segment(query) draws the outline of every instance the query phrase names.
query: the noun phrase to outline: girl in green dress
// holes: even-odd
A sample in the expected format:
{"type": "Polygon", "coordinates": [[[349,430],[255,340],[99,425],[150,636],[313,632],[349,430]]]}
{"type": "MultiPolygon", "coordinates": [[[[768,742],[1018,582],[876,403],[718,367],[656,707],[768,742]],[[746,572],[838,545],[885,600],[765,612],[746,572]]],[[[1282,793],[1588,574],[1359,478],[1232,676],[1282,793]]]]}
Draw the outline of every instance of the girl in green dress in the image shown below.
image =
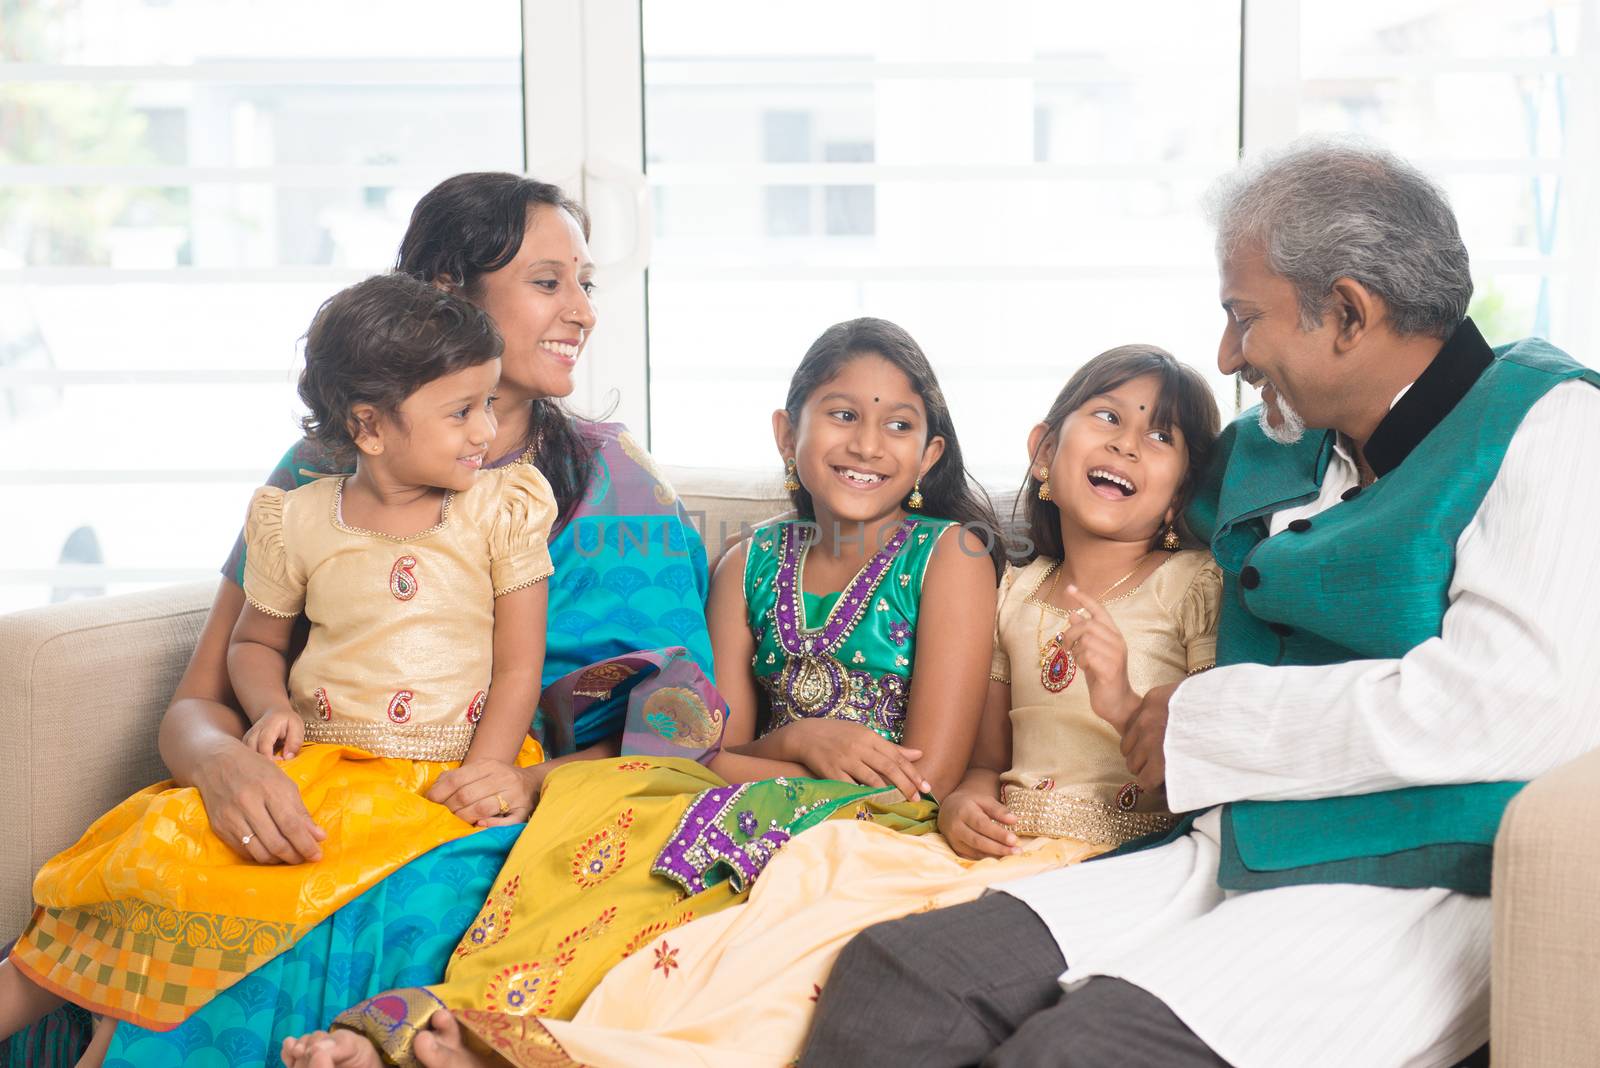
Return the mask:
{"type": "Polygon", "coordinates": [[[635,952],[653,954],[662,971],[676,968],[671,929],[742,901],[772,854],[794,835],[830,817],[855,815],[915,834],[933,830],[934,801],[957,783],[969,757],[983,700],[1001,554],[993,511],[966,473],[947,405],[925,356],[904,330],[882,320],[860,319],[830,327],[807,352],[772,423],[797,518],[761,525],[731,549],[716,569],[708,609],[716,671],[726,708],[712,708],[679,687],[642,685],[631,695],[627,738],[653,738],[613,760],[573,764],[550,775],[539,807],[502,871],[481,917],[462,940],[442,985],[381,994],[340,1015],[335,1030],[285,1042],[284,1059],[292,1065],[392,1063],[561,1063],[563,1055],[537,1018],[569,1018],[612,965],[635,952]]]}

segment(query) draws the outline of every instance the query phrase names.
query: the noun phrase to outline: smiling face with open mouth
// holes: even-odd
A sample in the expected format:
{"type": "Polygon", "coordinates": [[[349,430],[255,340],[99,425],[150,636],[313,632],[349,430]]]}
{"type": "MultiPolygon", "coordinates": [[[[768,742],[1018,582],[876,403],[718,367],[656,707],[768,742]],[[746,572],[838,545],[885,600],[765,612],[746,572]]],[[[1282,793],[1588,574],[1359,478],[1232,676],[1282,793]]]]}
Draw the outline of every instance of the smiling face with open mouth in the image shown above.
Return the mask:
{"type": "Polygon", "coordinates": [[[1174,503],[1187,470],[1187,452],[1180,428],[1154,425],[1153,414],[1158,409],[1160,382],[1156,375],[1144,375],[1091,398],[1067,416],[1053,444],[1045,438],[1033,466],[1048,465],[1052,497],[1061,513],[1063,532],[1075,527],[1097,537],[1126,541],[1151,541],[1171,520],[1174,503]]]}
{"type": "Polygon", "coordinates": [[[534,398],[570,396],[576,386],[572,374],[597,320],[592,298],[594,267],[580,226],[567,211],[542,203],[531,209],[522,244],[509,264],[482,277],[470,297],[492,316],[505,341],[502,394],[512,403],[534,398]]]}
{"type": "Polygon", "coordinates": [[[881,356],[867,352],[849,359],[832,378],[818,387],[807,400],[797,424],[791,426],[786,412],[775,413],[774,427],[781,455],[795,457],[798,478],[812,497],[819,521],[872,522],[900,511],[920,475],[930,469],[943,452],[943,438],[929,438],[925,406],[905,373],[881,356]]]}

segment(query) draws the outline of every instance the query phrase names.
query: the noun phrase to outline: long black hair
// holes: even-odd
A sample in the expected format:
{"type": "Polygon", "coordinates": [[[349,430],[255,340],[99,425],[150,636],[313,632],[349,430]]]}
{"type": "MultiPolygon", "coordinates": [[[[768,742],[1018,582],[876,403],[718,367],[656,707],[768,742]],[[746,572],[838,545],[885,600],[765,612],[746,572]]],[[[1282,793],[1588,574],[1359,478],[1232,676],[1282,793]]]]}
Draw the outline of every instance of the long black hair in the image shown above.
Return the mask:
{"type": "MultiPolygon", "coordinates": [[[[984,538],[998,578],[1004,570],[1005,552],[996,517],[986,493],[969,477],[948,405],[929,361],[917,342],[902,328],[886,320],[864,317],[831,326],[811,345],[792,376],[785,404],[791,425],[798,426],[803,407],[816,389],[832,380],[849,361],[861,356],[878,355],[902,371],[923,403],[928,419],[928,439],[937,436],[944,438],[944,452],[921,481],[924,515],[955,520],[984,538]]],[[[803,485],[789,495],[796,512],[806,519],[815,519],[813,498],[803,485]]]]}
{"type": "MultiPolygon", "coordinates": [[[[591,226],[585,209],[555,185],[504,172],[472,172],[449,177],[424,195],[415,207],[399,249],[395,269],[431,284],[445,285],[470,300],[475,300],[482,277],[508,265],[520,250],[532,210],[540,204],[565,211],[575,219],[587,241],[591,226]]],[[[553,397],[534,400],[524,447],[539,441],[538,467],[549,481],[558,505],[557,529],[566,524],[587,486],[599,437],[553,397]]]]}
{"type": "MultiPolygon", "coordinates": [[[[1197,543],[1183,520],[1198,475],[1208,460],[1218,435],[1220,418],[1214,395],[1201,373],[1155,345],[1131,344],[1107,350],[1088,361],[1070,377],[1042,421],[1048,429],[1046,440],[1058,435],[1067,417],[1091,399],[1145,375],[1155,375],[1159,383],[1158,397],[1149,423],[1155,427],[1182,430],[1189,465],[1176,497],[1174,525],[1185,545],[1197,543]]],[[[1039,497],[1040,480],[1034,474],[1034,458],[1030,457],[1028,473],[1013,509],[1025,510],[1031,549],[1023,563],[1039,556],[1060,559],[1064,553],[1058,506],[1039,497]]],[[[1160,546],[1160,531],[1151,542],[1151,549],[1160,546]]]]}

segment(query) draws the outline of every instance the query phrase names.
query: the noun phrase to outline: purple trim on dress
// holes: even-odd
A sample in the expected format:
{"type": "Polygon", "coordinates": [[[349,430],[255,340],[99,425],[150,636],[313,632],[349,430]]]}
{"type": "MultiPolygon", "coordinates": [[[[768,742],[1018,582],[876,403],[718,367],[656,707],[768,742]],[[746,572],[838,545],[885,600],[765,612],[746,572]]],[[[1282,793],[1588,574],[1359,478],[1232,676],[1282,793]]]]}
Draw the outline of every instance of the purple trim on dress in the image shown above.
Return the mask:
{"type": "Polygon", "coordinates": [[[770,729],[796,718],[828,717],[862,704],[851,696],[862,689],[861,673],[849,672],[835,656],[871,605],[873,595],[919,521],[909,516],[865,566],[850,580],[821,628],[803,629],[804,608],[799,576],[802,555],[810,530],[797,524],[784,525],[780,533],[779,565],[775,580],[774,601],[770,614],[775,630],[776,640],[787,661],[772,681],[763,680],[770,688],[774,713],[770,729]]]}
{"type": "Polygon", "coordinates": [[[661,875],[680,885],[691,896],[707,889],[705,877],[721,863],[731,868],[729,878],[736,890],[742,892],[751,886],[772,856],[791,836],[775,826],[740,846],[720,825],[720,818],[736,805],[749,788],[748,784],[707,789],[692,802],[652,866],[652,873],[661,875]]]}
{"type": "Polygon", "coordinates": [[[908,517],[885,544],[852,579],[820,629],[802,630],[803,602],[798,582],[802,546],[795,543],[810,530],[798,524],[785,524],[781,533],[779,566],[776,578],[774,612],[779,647],[788,655],[830,656],[838,650],[865,612],[877,587],[919,521],[908,517]]]}

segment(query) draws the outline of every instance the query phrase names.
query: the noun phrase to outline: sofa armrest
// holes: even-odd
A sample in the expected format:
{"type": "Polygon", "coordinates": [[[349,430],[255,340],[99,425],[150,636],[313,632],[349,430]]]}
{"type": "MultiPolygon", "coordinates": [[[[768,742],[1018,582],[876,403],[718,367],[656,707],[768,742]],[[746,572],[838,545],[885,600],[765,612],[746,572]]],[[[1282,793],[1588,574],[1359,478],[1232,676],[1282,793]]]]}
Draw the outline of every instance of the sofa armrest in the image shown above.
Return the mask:
{"type": "Polygon", "coordinates": [[[1507,809],[1496,841],[1493,880],[1493,919],[1491,1043],[1496,1068],[1550,1068],[1593,1064],[1600,1047],[1600,1002],[1593,989],[1600,972],[1600,830],[1600,753],[1598,749],[1539,778],[1519,794],[1507,809]]]}
{"type": "Polygon", "coordinates": [[[167,777],[157,751],[158,725],[191,654],[217,587],[213,580],[129,595],[76,601],[0,616],[0,853],[0,945],[20,932],[32,910],[31,882],[42,864],[78,839],[91,822],[138,789],[167,777]]]}

